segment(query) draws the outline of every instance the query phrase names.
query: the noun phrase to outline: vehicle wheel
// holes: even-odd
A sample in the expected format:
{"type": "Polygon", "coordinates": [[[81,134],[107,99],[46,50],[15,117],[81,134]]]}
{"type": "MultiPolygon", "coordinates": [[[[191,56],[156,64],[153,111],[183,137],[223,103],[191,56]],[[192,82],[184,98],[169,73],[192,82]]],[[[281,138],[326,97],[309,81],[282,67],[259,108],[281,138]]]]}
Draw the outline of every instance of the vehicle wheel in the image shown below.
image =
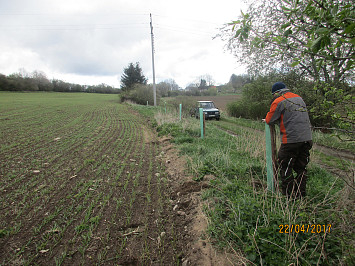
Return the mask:
{"type": "Polygon", "coordinates": [[[218,117],[217,116],[216,121],[219,121],[221,119],[218,117]]]}

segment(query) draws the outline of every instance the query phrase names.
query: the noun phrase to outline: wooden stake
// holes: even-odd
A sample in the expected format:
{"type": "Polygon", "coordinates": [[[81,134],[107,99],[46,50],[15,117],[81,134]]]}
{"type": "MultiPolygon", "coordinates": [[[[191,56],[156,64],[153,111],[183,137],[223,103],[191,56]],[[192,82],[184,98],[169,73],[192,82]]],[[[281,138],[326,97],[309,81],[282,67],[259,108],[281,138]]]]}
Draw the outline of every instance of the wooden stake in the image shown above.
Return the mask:
{"type": "Polygon", "coordinates": [[[205,125],[205,116],[206,118],[205,113],[203,113],[203,128],[204,136],[206,136],[205,125]]]}
{"type": "Polygon", "coordinates": [[[274,180],[277,181],[277,155],[276,140],[276,136],[275,125],[269,125],[270,129],[271,140],[272,158],[274,174],[274,180]]]}

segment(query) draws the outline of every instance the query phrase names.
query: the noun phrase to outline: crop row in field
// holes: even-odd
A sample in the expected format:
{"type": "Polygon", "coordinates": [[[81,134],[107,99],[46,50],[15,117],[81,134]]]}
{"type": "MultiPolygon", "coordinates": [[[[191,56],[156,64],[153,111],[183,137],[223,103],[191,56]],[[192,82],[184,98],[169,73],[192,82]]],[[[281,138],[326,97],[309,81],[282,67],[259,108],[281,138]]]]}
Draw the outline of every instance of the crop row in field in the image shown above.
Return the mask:
{"type": "Polygon", "coordinates": [[[0,225],[0,264],[66,264],[149,263],[153,262],[170,263],[176,261],[180,251],[177,247],[171,213],[167,207],[168,197],[164,168],[156,157],[159,153],[159,147],[147,128],[144,121],[126,106],[118,104],[117,96],[107,95],[63,94],[56,93],[14,94],[1,93],[1,105],[0,194],[1,198],[0,225]]]}

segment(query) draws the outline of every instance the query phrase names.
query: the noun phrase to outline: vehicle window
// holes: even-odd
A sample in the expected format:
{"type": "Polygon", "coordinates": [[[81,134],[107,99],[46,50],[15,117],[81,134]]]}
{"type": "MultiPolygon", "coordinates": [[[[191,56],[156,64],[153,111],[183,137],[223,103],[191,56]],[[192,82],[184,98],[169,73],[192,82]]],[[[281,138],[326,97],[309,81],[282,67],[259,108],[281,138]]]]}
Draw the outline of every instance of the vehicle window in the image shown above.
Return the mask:
{"type": "Polygon", "coordinates": [[[200,103],[200,107],[203,108],[214,108],[214,104],[211,102],[207,103],[200,103]]]}

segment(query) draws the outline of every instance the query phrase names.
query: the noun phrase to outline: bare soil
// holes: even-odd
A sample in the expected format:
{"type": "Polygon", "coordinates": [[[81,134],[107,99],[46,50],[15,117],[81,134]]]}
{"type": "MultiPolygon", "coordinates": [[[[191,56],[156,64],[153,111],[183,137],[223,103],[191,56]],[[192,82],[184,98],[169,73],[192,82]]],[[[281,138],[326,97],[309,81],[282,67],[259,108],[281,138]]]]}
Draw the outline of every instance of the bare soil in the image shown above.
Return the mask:
{"type": "Polygon", "coordinates": [[[165,163],[170,179],[170,186],[173,190],[171,204],[174,210],[181,214],[185,217],[186,224],[184,228],[185,232],[189,235],[189,240],[186,244],[187,250],[185,257],[183,261],[183,265],[204,265],[208,266],[217,265],[237,265],[237,261],[236,255],[217,250],[213,247],[206,234],[206,230],[208,225],[208,221],[202,210],[204,204],[201,200],[201,194],[203,190],[209,187],[209,181],[215,177],[206,175],[203,181],[198,182],[193,180],[193,176],[186,173],[186,161],[184,157],[179,155],[178,152],[170,142],[168,137],[160,138],[160,143],[162,143],[162,157],[165,163]]]}

